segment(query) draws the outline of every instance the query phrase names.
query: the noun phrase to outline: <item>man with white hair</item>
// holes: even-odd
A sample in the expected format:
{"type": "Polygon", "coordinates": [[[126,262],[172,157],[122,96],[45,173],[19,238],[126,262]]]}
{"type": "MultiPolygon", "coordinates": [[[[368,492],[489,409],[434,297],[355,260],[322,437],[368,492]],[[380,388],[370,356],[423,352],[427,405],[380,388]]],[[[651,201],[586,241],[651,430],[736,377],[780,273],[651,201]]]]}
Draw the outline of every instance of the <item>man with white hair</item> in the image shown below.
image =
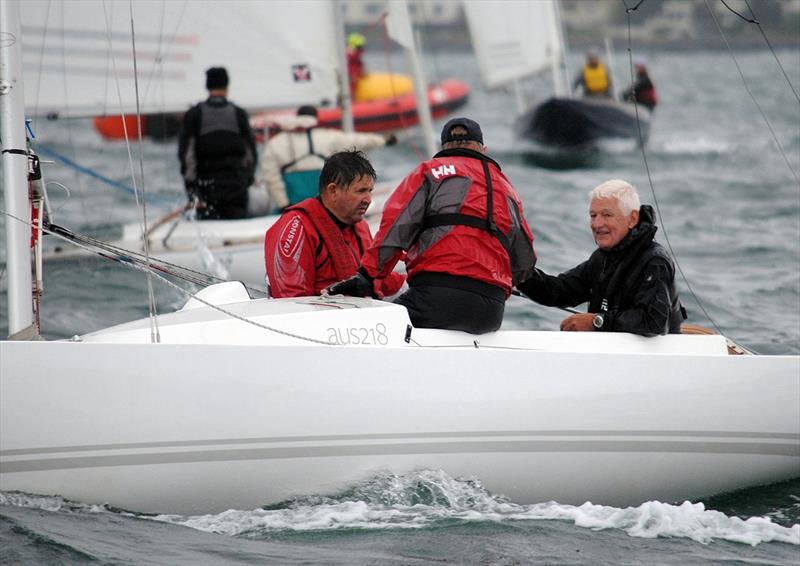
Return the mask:
{"type": "Polygon", "coordinates": [[[585,262],[557,276],[549,275],[537,268],[533,276],[517,286],[519,290],[538,303],[549,306],[572,307],[588,301],[588,312],[571,315],[561,322],[561,331],[600,331],[627,332],[648,336],[671,333],[680,333],[680,326],[686,315],[680,303],[675,283],[675,267],[665,248],[653,239],[657,230],[652,207],[648,205],[641,206],[638,194],[633,186],[623,180],[608,180],[590,192],[590,227],[598,248],[585,262]]]}

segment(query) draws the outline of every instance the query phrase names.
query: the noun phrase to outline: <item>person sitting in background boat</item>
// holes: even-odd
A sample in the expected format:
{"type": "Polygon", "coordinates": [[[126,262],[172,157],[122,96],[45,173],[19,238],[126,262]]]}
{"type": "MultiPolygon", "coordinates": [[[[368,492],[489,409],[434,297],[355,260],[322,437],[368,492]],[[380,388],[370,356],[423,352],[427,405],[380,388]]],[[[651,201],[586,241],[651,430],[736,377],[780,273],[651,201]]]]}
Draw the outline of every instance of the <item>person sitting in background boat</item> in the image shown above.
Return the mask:
{"type": "Polygon", "coordinates": [[[196,105],[187,111],[183,119],[179,141],[178,154],[185,186],[190,201],[194,201],[198,219],[234,219],[247,217],[248,187],[253,184],[257,159],[256,144],[246,111],[227,100],[229,79],[226,69],[222,67],[213,67],[206,70],[206,87],[209,92],[207,100],[196,105]]]}
{"type": "Polygon", "coordinates": [[[420,165],[401,182],[385,205],[380,228],[373,243],[362,257],[362,266],[356,275],[330,287],[327,293],[361,296],[373,294],[377,284],[390,274],[398,261],[406,255],[409,289],[394,301],[407,307],[412,324],[417,327],[453,329],[476,334],[497,330],[501,326],[505,304],[514,284],[522,282],[532,274],[536,261],[531,230],[526,222],[520,197],[495,160],[487,156],[480,125],[468,118],[454,118],[446,123],[441,134],[442,151],[420,165]]]}
{"type": "Polygon", "coordinates": [[[346,132],[336,129],[318,127],[317,111],[315,107],[306,105],[299,108],[295,117],[286,119],[281,125],[282,131],[268,141],[262,157],[262,176],[275,208],[281,210],[290,205],[295,204],[318,194],[320,174],[326,157],[338,151],[351,147],[365,150],[397,143],[395,134],[383,135],[370,133],[346,132]]]}
{"type": "Polygon", "coordinates": [[[587,52],[586,61],[581,71],[576,78],[573,85],[573,90],[581,88],[585,96],[593,96],[610,97],[612,92],[612,85],[610,76],[605,66],[601,61],[597,51],[593,49],[587,52]]]}
{"type": "Polygon", "coordinates": [[[533,276],[516,287],[539,304],[560,307],[571,307],[589,301],[588,312],[570,315],[561,324],[561,331],[600,331],[627,332],[648,336],[671,333],[680,333],[680,326],[686,315],[680,303],[675,282],[675,268],[666,250],[654,240],[656,230],[653,208],[648,205],[641,206],[638,194],[633,186],[623,180],[608,180],[590,192],[590,227],[598,248],[587,261],[557,276],[549,275],[537,268],[533,276]]]}
{"type": "Polygon", "coordinates": [[[348,35],[348,43],[346,51],[346,56],[351,95],[355,94],[358,80],[366,74],[365,70],[365,66],[363,62],[363,55],[366,39],[362,34],[355,32],[348,35]]]}
{"type": "MultiPolygon", "coordinates": [[[[319,295],[323,289],[335,282],[354,275],[359,266],[359,259],[372,241],[372,234],[364,216],[370,204],[376,175],[373,167],[361,151],[354,150],[335,153],[326,159],[319,179],[318,196],[289,207],[275,224],[265,234],[265,262],[270,294],[275,298],[319,295]]],[[[405,276],[395,273],[387,277],[376,290],[377,294],[387,296],[396,293],[404,283],[405,276]]]]}
{"type": "Polygon", "coordinates": [[[622,95],[623,100],[634,102],[648,108],[651,112],[657,104],[658,100],[656,90],[649,76],[644,59],[640,58],[635,61],[634,66],[636,75],[635,81],[622,95]]]}

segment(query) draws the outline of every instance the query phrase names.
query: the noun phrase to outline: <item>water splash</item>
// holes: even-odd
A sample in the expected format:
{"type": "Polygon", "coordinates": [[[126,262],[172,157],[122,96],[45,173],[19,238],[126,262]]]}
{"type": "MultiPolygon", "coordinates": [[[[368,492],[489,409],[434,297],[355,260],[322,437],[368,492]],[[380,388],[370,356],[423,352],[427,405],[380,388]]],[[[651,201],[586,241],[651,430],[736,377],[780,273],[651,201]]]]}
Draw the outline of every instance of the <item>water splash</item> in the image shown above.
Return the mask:
{"type": "Polygon", "coordinates": [[[0,492],[0,505],[23,507],[63,513],[110,513],[184,526],[205,532],[237,537],[261,539],[277,533],[296,532],[368,531],[434,528],[456,524],[529,521],[565,521],[581,528],[600,530],[618,529],[636,538],[683,538],[706,544],[718,539],[755,546],[761,543],[776,542],[800,545],[800,524],[786,527],[776,524],[767,516],[742,519],[709,509],[702,503],[685,502],[677,506],[652,500],[635,507],[618,508],[587,502],[579,506],[565,505],[553,501],[527,505],[517,504],[504,497],[491,494],[477,479],[455,479],[438,470],[422,470],[402,475],[383,473],[334,495],[315,495],[295,498],[276,504],[252,510],[229,510],[218,514],[197,516],[163,515],[149,516],[130,513],[107,506],[76,503],[57,496],[38,496],[15,492],[0,492]]]}
{"type": "Polygon", "coordinates": [[[188,517],[161,514],[153,519],[220,534],[256,538],[283,531],[313,531],[401,529],[429,528],[454,523],[556,520],[570,522],[580,527],[596,530],[619,529],[634,537],[647,538],[686,538],[706,544],[717,539],[753,545],[774,541],[800,545],[800,524],[784,527],[774,523],[769,517],[752,517],[745,520],[705,508],[705,504],[685,502],[678,506],[652,500],[637,507],[619,508],[588,503],[579,506],[563,505],[555,502],[521,505],[490,493],[475,479],[455,479],[440,471],[424,470],[404,475],[382,474],[336,495],[303,497],[251,511],[231,510],[219,514],[188,517]]]}
{"type": "Polygon", "coordinates": [[[196,209],[193,208],[188,212],[186,220],[192,224],[196,231],[196,249],[202,265],[205,272],[219,279],[226,280],[230,278],[229,272],[225,265],[217,258],[211,250],[206,237],[202,229],[202,223],[197,218],[196,209]]]}

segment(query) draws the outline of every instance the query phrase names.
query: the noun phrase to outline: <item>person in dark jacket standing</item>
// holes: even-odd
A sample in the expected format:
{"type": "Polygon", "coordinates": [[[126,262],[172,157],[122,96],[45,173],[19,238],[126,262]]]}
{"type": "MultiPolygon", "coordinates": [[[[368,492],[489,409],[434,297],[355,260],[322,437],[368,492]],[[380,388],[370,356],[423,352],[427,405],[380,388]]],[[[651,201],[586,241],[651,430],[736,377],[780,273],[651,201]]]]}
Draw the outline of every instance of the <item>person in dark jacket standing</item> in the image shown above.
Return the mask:
{"type": "Polygon", "coordinates": [[[229,79],[226,69],[222,67],[211,67],[206,72],[206,86],[210,97],[185,112],[179,142],[179,157],[186,190],[190,201],[196,201],[197,218],[202,219],[234,219],[246,217],[248,204],[248,188],[253,183],[257,157],[255,141],[246,111],[227,100],[229,79]]]}
{"type": "Polygon", "coordinates": [[[649,76],[644,59],[639,58],[635,61],[634,66],[636,75],[635,81],[623,94],[623,100],[634,101],[652,111],[658,103],[658,98],[655,87],[649,76]]]}
{"type": "Polygon", "coordinates": [[[495,160],[487,156],[480,125],[468,118],[454,118],[446,123],[441,134],[442,150],[431,159],[422,163],[400,183],[385,205],[380,227],[374,241],[362,257],[362,266],[356,275],[329,287],[328,293],[363,296],[374,294],[374,283],[388,276],[401,258],[406,262],[409,290],[394,301],[407,308],[412,322],[416,327],[453,329],[478,334],[496,330],[502,325],[505,303],[514,286],[532,276],[536,260],[532,234],[524,215],[520,197],[495,160]]]}
{"type": "Polygon", "coordinates": [[[653,208],[648,205],[641,206],[637,192],[633,186],[623,180],[609,180],[590,191],[590,226],[598,248],[587,261],[557,276],[551,276],[538,269],[532,277],[516,287],[534,301],[548,306],[573,307],[588,301],[588,312],[570,315],[561,324],[561,331],[602,331],[627,332],[648,336],[680,332],[680,326],[685,316],[679,300],[675,282],[675,267],[665,248],[654,240],[656,230],[653,208]]]}

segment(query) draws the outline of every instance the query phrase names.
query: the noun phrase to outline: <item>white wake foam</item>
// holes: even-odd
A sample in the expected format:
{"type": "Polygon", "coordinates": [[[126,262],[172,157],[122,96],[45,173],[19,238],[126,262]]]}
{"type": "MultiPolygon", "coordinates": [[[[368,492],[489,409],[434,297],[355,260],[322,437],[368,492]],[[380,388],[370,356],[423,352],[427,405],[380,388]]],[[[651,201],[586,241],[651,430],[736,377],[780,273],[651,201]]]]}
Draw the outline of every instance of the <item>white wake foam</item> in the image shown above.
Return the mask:
{"type": "Polygon", "coordinates": [[[520,505],[490,494],[477,481],[458,481],[438,471],[422,471],[404,476],[389,475],[378,477],[336,497],[324,498],[305,498],[287,502],[284,507],[246,511],[230,510],[219,514],[188,517],[162,515],[154,519],[216,533],[237,536],[257,536],[276,531],[310,531],[348,529],[410,529],[427,527],[441,521],[485,522],[494,521],[558,520],[572,522],[577,526],[596,530],[619,529],[634,537],[650,538],[663,537],[687,538],[704,544],[718,539],[753,545],[774,541],[800,545],[800,523],[789,528],[773,523],[769,517],[752,517],[745,520],[705,508],[704,504],[687,502],[679,505],[650,501],[636,507],[620,508],[585,503],[579,506],[565,505],[554,502],[520,505]]]}
{"type": "MultiPolygon", "coordinates": [[[[705,508],[704,504],[687,502],[677,506],[652,500],[635,507],[619,508],[587,502],[579,506],[548,502],[523,506],[491,494],[477,480],[457,480],[440,471],[425,470],[405,475],[382,474],[334,496],[312,496],[294,499],[272,507],[249,510],[229,510],[218,514],[195,516],[166,515],[137,517],[184,526],[211,533],[256,538],[270,533],[292,531],[332,531],[346,529],[378,530],[383,529],[416,529],[435,526],[442,522],[500,522],[556,520],[595,530],[618,529],[633,537],[650,538],[664,537],[685,538],[706,544],[718,539],[753,545],[768,542],[779,542],[800,545],[800,523],[787,528],[774,523],[768,516],[743,519],[705,508]]],[[[13,492],[0,492],[0,505],[14,506],[68,513],[118,513],[107,506],[75,503],[56,496],[39,496],[13,492]]]]}

